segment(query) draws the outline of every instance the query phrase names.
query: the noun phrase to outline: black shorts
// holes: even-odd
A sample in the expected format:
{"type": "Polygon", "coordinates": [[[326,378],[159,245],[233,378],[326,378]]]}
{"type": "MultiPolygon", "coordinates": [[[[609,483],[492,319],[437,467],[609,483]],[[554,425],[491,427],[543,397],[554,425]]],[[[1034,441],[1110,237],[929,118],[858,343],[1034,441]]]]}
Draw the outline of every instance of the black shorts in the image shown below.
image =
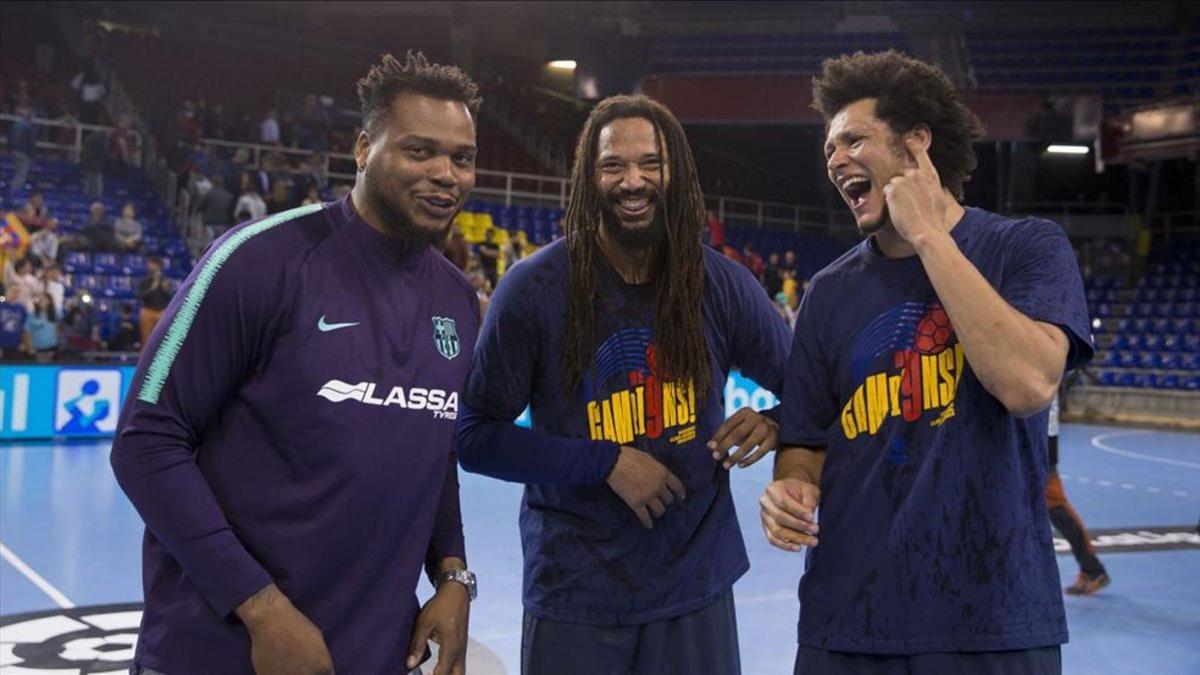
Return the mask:
{"type": "Polygon", "coordinates": [[[794,667],[794,675],[1032,675],[1062,675],[1061,650],[1059,646],[1023,650],[988,652],[935,653],[915,655],[882,655],[839,652],[803,647],[799,647],[794,667]]]}

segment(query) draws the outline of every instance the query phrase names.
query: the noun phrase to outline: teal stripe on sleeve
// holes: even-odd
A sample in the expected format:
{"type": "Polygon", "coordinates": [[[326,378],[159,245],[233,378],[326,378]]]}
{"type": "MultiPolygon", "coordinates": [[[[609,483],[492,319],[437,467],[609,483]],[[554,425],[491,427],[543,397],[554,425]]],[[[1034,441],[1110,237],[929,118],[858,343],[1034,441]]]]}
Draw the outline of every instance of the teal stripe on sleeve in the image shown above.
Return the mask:
{"type": "Polygon", "coordinates": [[[311,214],[324,208],[324,204],[312,204],[281,212],[240,230],[230,237],[208,257],[194,279],[183,302],[173,317],[170,324],[153,357],[137,397],[141,401],[157,404],[170,370],[195,319],[198,310],[217,273],[221,267],[240,246],[253,237],[286,222],[311,214]]]}

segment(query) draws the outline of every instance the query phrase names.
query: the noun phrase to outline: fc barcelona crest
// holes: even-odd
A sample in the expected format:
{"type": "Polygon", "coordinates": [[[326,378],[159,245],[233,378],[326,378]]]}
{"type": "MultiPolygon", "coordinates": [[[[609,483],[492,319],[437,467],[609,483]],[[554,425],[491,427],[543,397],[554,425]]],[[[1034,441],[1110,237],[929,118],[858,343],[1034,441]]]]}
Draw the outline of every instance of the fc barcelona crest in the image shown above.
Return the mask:
{"type": "Polygon", "coordinates": [[[448,360],[454,359],[460,352],[460,341],[456,331],[455,319],[433,316],[434,340],[438,352],[448,360]]]}

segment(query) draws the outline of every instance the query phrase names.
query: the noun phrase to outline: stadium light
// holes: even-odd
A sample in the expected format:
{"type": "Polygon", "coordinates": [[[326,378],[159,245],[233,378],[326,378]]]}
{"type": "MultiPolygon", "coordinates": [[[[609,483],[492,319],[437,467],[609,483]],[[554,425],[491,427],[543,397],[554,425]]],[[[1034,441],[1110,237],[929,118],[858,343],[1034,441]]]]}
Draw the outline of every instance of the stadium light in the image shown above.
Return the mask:
{"type": "Polygon", "coordinates": [[[1046,152],[1050,154],[1062,154],[1083,155],[1089,153],[1089,147],[1084,145],[1053,144],[1047,147],[1046,152]]]}
{"type": "Polygon", "coordinates": [[[553,69],[566,70],[574,71],[577,66],[576,60],[554,60],[549,62],[548,66],[553,69]]]}

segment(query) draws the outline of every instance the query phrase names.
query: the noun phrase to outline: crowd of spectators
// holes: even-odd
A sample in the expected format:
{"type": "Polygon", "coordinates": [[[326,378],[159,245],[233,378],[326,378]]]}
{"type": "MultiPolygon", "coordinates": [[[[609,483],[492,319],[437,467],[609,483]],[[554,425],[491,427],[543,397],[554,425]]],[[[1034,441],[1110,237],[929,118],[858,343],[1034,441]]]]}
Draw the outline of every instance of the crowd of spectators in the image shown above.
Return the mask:
{"type": "Polygon", "coordinates": [[[62,267],[64,257],[72,251],[123,253],[138,253],[143,232],[132,203],[127,203],[118,217],[110,218],[100,201],[91,205],[87,223],[79,235],[61,236],[58,231],[58,222],[40,193],[33,193],[17,212],[4,214],[5,218],[15,218],[29,235],[27,246],[5,250],[3,265],[3,283],[0,287],[0,355],[7,359],[29,358],[44,362],[61,356],[93,351],[136,351],[148,336],[174,292],[173,282],[163,275],[163,262],[154,256],[146,259],[146,276],[139,280],[136,294],[139,317],[135,318],[135,303],[126,301],[120,308],[119,316],[108,317],[97,309],[97,299],[84,292],[68,294],[62,267]]]}

